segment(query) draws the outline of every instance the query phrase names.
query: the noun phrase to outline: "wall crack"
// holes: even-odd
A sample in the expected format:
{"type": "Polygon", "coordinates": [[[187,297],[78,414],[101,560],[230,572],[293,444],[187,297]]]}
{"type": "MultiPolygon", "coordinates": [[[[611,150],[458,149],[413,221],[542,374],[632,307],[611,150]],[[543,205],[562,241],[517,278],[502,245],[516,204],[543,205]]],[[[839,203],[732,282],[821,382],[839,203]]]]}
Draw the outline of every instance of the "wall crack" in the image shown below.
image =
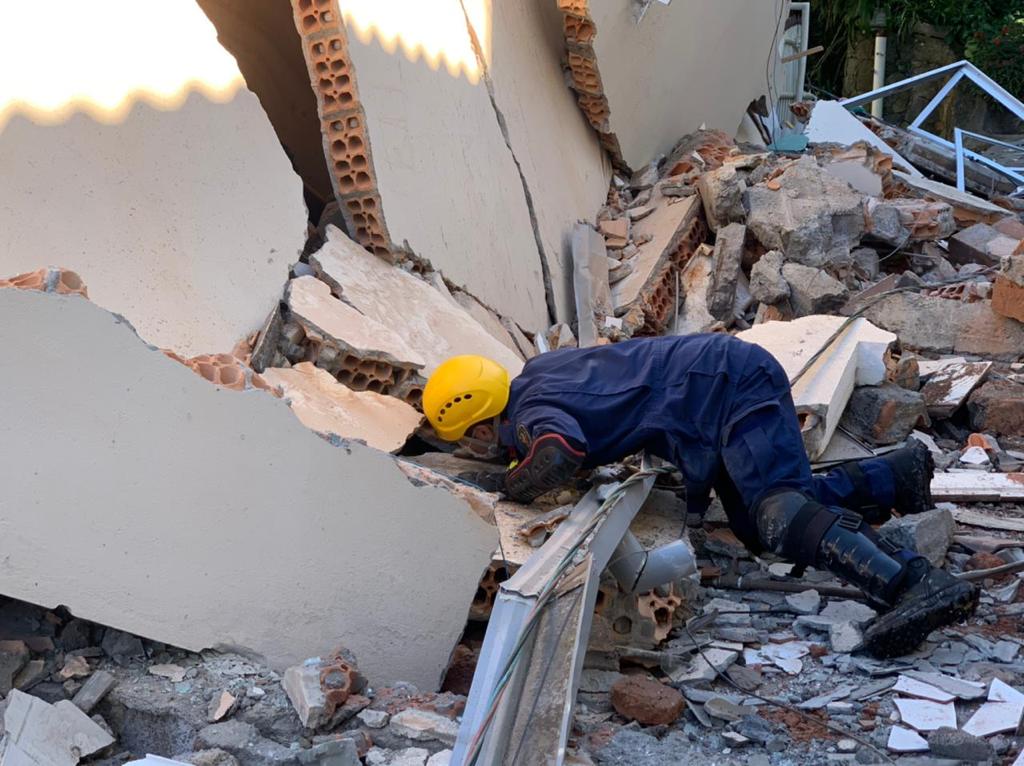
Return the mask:
{"type": "Polygon", "coordinates": [[[532,194],[521,165],[513,147],[504,115],[497,103],[493,84],[480,42],[466,9],[464,0],[459,0],[473,48],[495,117],[520,179],[541,266],[549,322],[553,324],[557,321],[557,313],[552,284],[551,272],[543,244],[532,194]]]}

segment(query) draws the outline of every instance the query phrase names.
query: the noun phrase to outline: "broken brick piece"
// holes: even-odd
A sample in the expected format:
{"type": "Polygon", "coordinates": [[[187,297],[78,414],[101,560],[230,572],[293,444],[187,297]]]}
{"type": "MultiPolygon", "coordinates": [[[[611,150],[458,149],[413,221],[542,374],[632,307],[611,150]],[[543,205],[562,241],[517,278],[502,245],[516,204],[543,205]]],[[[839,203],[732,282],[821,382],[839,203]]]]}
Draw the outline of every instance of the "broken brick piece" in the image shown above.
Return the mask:
{"type": "Polygon", "coordinates": [[[1002,274],[996,274],[992,293],[991,304],[992,309],[996,314],[1024,322],[1024,286],[1002,274]]]}
{"type": "Polygon", "coordinates": [[[616,681],[611,690],[611,702],[616,711],[624,717],[646,726],[661,725],[668,725],[677,720],[682,713],[685,704],[683,696],[675,689],[646,676],[627,676],[616,681]]]}

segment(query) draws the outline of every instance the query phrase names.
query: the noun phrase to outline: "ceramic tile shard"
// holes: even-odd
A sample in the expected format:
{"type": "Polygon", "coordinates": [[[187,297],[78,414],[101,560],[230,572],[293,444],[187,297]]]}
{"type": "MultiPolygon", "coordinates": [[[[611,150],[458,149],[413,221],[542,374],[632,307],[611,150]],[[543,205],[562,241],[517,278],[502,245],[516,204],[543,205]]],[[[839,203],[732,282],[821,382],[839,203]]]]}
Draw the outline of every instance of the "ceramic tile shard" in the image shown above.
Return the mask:
{"type": "Polygon", "coordinates": [[[902,721],[918,731],[931,731],[945,726],[956,728],[957,724],[955,708],[952,702],[941,703],[928,700],[896,698],[894,702],[899,712],[902,721]]]}

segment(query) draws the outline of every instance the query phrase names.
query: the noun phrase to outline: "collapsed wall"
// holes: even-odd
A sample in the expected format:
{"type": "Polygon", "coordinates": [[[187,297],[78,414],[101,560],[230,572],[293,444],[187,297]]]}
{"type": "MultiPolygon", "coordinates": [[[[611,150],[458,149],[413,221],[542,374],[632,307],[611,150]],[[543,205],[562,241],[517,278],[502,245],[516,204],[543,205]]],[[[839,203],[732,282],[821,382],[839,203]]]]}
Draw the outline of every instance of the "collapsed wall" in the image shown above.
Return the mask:
{"type": "Polygon", "coordinates": [[[232,57],[218,44],[214,28],[196,4],[164,0],[146,4],[146,22],[156,34],[126,33],[123,25],[139,11],[134,4],[121,0],[96,5],[59,0],[47,11],[63,21],[46,32],[47,47],[60,54],[39,55],[37,42],[26,31],[38,25],[34,9],[7,4],[0,30],[0,67],[4,72],[4,88],[0,96],[0,165],[4,170],[5,204],[0,205],[0,273],[17,274],[54,262],[75,270],[91,288],[91,298],[107,309],[127,315],[148,341],[189,355],[227,350],[258,326],[279,296],[281,281],[304,244],[306,223],[301,186],[256,97],[248,89],[232,57]]]}
{"type": "Polygon", "coordinates": [[[389,259],[411,254],[414,261],[426,261],[493,309],[532,332],[547,327],[552,314],[571,316],[569,234],[576,219],[589,218],[606,194],[610,167],[576,110],[562,78],[556,14],[538,4],[488,4],[445,0],[429,4],[408,0],[383,4],[354,0],[293,0],[295,18],[317,99],[327,161],[348,234],[369,250],[389,259]]]}
{"type": "Polygon", "coordinates": [[[230,648],[260,655],[278,670],[343,645],[357,653],[361,667],[377,684],[402,679],[425,689],[437,688],[495,544],[496,532],[464,502],[443,489],[409,482],[390,456],[356,443],[333,444],[304,427],[280,400],[261,390],[231,391],[213,385],[140,340],[125,322],[79,296],[4,288],[0,292],[0,347],[32,350],[6,369],[2,414],[5,442],[13,445],[0,470],[5,489],[0,505],[4,565],[0,570],[0,593],[49,607],[65,604],[74,615],[187,649],[230,648]]]}
{"type": "Polygon", "coordinates": [[[612,0],[557,0],[563,15],[567,65],[580,107],[618,164],[637,170],[671,149],[679,137],[705,126],[735,132],[749,103],[776,86],[777,47],[789,5],[788,0],[692,0],[667,4],[652,2],[641,4],[612,0]],[[635,14],[639,5],[646,5],[646,11],[638,23],[635,14]]]}

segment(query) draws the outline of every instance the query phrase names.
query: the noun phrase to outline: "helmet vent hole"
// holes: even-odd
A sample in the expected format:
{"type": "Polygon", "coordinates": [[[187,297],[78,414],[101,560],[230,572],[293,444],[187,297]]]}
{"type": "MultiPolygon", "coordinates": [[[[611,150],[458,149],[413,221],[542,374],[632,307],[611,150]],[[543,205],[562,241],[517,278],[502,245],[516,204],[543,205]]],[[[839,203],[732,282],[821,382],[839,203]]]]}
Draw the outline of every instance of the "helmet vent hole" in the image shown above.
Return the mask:
{"type": "Polygon", "coordinates": [[[472,394],[465,394],[463,398],[466,400],[468,400],[472,399],[472,394]]]}
{"type": "Polygon", "coordinates": [[[438,417],[438,422],[443,422],[443,417],[441,416],[438,417]]]}
{"type": "Polygon", "coordinates": [[[458,403],[462,401],[461,397],[456,397],[454,400],[455,403],[458,403]]]}

